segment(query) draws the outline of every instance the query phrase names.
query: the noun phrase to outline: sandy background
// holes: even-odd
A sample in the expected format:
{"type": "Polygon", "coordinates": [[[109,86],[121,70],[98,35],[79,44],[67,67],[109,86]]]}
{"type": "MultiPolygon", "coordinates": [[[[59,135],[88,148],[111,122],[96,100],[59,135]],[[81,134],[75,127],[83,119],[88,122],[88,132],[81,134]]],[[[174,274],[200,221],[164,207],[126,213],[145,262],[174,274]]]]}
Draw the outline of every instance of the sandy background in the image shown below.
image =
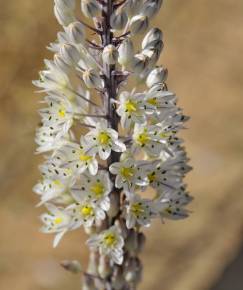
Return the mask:
{"type": "MultiPolygon", "coordinates": [[[[238,255],[242,244],[243,212],[243,157],[243,136],[242,132],[243,112],[243,64],[242,60],[243,44],[243,0],[167,0],[160,14],[154,21],[163,30],[165,37],[165,49],[160,61],[169,69],[169,87],[180,96],[180,104],[192,118],[189,124],[190,129],[183,133],[194,170],[187,179],[195,199],[190,208],[195,212],[188,220],[179,222],[155,223],[147,232],[148,241],[142,259],[146,261],[144,279],[140,290],[243,290],[242,270],[242,254],[238,255]]],[[[7,0],[0,0],[0,34],[1,38],[0,55],[0,153],[0,220],[1,224],[0,245],[0,289],[19,290],[50,290],[79,289],[79,278],[63,271],[58,264],[59,260],[77,258],[85,262],[87,253],[82,232],[71,233],[65,237],[59,248],[53,250],[51,244],[52,237],[38,233],[39,222],[38,217],[41,210],[34,207],[38,199],[30,190],[38,178],[37,165],[41,159],[33,155],[35,147],[33,140],[35,127],[39,120],[36,112],[39,95],[34,95],[31,80],[37,78],[37,72],[43,67],[42,63],[43,57],[50,57],[44,46],[54,40],[58,27],[52,13],[52,0],[7,0]]]]}

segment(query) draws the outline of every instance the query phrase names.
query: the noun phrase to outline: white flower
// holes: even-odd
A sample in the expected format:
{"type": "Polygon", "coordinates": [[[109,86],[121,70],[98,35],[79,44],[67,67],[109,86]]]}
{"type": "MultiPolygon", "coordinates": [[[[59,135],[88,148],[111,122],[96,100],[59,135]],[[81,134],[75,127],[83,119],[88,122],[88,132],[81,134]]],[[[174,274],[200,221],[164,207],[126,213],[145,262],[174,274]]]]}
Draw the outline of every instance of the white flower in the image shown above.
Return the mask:
{"type": "Polygon", "coordinates": [[[158,208],[156,208],[156,202],[146,199],[142,199],[139,195],[135,194],[137,195],[130,195],[127,197],[128,201],[128,205],[126,206],[126,210],[124,214],[126,221],[126,225],[128,229],[134,228],[137,224],[141,226],[149,226],[151,222],[151,218],[152,218],[156,217],[158,212],[158,208]]]}
{"type": "Polygon", "coordinates": [[[77,65],[79,61],[81,56],[78,50],[75,45],[68,43],[66,43],[62,45],[60,49],[60,54],[63,59],[67,64],[76,66],[77,65]]]}
{"type": "Polygon", "coordinates": [[[79,22],[73,22],[65,29],[66,33],[70,36],[69,37],[72,41],[73,42],[77,44],[83,43],[85,39],[85,32],[83,24],[79,22]]]}
{"type": "Polygon", "coordinates": [[[97,235],[93,235],[87,242],[88,245],[92,248],[98,248],[101,255],[104,255],[110,257],[113,262],[117,264],[121,265],[123,261],[123,252],[124,240],[121,234],[120,230],[117,226],[113,226],[109,228],[109,229],[104,231],[97,235]]]}
{"type": "Polygon", "coordinates": [[[189,212],[185,207],[188,203],[192,201],[192,197],[186,192],[184,187],[182,187],[178,190],[168,192],[160,197],[160,204],[161,202],[160,209],[160,214],[162,221],[164,218],[173,219],[171,220],[183,219],[189,216],[189,212]]]}
{"type": "Polygon", "coordinates": [[[122,92],[120,95],[119,99],[120,103],[118,108],[117,111],[118,114],[121,118],[121,124],[123,128],[129,128],[132,124],[137,123],[145,123],[146,119],[146,118],[144,110],[144,98],[142,94],[131,93],[127,92],[122,92]]]}
{"type": "Polygon", "coordinates": [[[103,209],[98,206],[94,203],[88,200],[84,200],[78,196],[76,196],[76,203],[69,206],[65,209],[70,213],[70,216],[72,216],[72,225],[74,229],[75,229],[83,225],[86,227],[91,227],[95,222],[106,219],[105,218],[105,213],[103,209]]]}
{"type": "Polygon", "coordinates": [[[139,147],[143,149],[149,156],[155,157],[159,157],[160,154],[162,150],[164,150],[170,153],[167,143],[163,138],[165,136],[167,139],[167,135],[164,135],[163,136],[163,132],[161,132],[161,128],[157,126],[148,126],[136,124],[134,128],[134,130],[133,139],[135,143],[133,146],[139,147]]]}
{"type": "Polygon", "coordinates": [[[122,30],[126,25],[128,21],[128,17],[126,12],[124,8],[124,7],[121,6],[113,12],[110,19],[111,27],[116,30],[122,30]]]}
{"type": "Polygon", "coordinates": [[[80,145],[76,143],[71,143],[71,142],[60,148],[55,155],[54,158],[61,161],[64,168],[69,168],[73,170],[76,174],[80,174],[83,173],[87,168],[91,174],[94,175],[97,173],[98,169],[98,163],[94,155],[89,153],[89,148],[84,145],[83,146],[82,138],[81,140],[81,145],[80,145]]]}
{"type": "Polygon", "coordinates": [[[149,162],[143,161],[137,161],[131,158],[128,158],[124,160],[121,160],[121,162],[116,162],[112,164],[109,168],[110,172],[116,176],[115,182],[115,186],[118,188],[124,188],[124,190],[129,192],[133,192],[136,186],[144,186],[148,185],[149,182],[146,176],[146,169],[154,165],[149,162]]]}
{"type": "Polygon", "coordinates": [[[81,178],[82,181],[80,186],[76,186],[76,188],[72,190],[72,194],[75,199],[80,201],[81,200],[89,200],[96,204],[105,211],[108,211],[110,207],[110,200],[109,195],[111,192],[112,188],[112,184],[110,180],[109,175],[107,172],[103,171],[99,171],[96,176],[92,176],[87,174],[82,175],[81,178]]]}
{"type": "Polygon", "coordinates": [[[150,88],[155,85],[159,83],[162,83],[166,81],[168,75],[168,71],[162,67],[158,67],[158,68],[153,69],[148,76],[146,81],[146,85],[150,88]]]}
{"type": "Polygon", "coordinates": [[[99,122],[98,122],[95,129],[90,130],[90,132],[84,136],[86,142],[90,148],[90,152],[94,154],[99,153],[100,158],[104,160],[106,160],[110,155],[112,150],[116,152],[122,152],[126,150],[126,148],[125,144],[118,140],[118,132],[113,129],[107,127],[107,122],[105,121],[101,121],[99,122]]]}
{"type": "Polygon", "coordinates": [[[100,76],[99,76],[98,72],[93,69],[87,69],[87,70],[83,72],[83,78],[84,82],[88,88],[92,88],[101,89],[99,90],[103,89],[104,83],[100,76]]]}
{"type": "Polygon", "coordinates": [[[54,11],[56,17],[58,21],[61,25],[66,26],[75,21],[76,19],[74,15],[75,3],[75,1],[73,0],[67,1],[69,0],[55,0],[54,11]]]}
{"type": "Polygon", "coordinates": [[[56,235],[53,242],[53,247],[56,247],[65,233],[69,230],[71,229],[71,218],[69,214],[67,213],[65,209],[61,208],[59,208],[49,203],[45,205],[50,213],[46,213],[41,215],[41,219],[44,224],[44,225],[41,229],[42,232],[47,233],[56,233],[56,235]]]}
{"type": "Polygon", "coordinates": [[[34,186],[33,191],[40,195],[41,197],[41,202],[37,205],[39,206],[47,202],[54,201],[58,203],[66,204],[70,203],[74,200],[73,199],[70,194],[70,190],[74,183],[75,183],[75,179],[74,178],[56,179],[51,179],[45,178],[47,179],[44,179],[34,186]]]}

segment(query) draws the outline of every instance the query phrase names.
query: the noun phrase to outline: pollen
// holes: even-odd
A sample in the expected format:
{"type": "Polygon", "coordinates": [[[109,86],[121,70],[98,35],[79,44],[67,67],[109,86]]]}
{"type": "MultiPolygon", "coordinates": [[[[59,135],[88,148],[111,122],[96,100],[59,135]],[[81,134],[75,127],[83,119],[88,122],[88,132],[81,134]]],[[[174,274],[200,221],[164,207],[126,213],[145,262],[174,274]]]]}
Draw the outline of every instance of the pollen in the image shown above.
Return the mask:
{"type": "Polygon", "coordinates": [[[90,206],[86,205],[82,207],[81,206],[80,212],[83,216],[87,217],[93,214],[93,208],[90,206]]]}
{"type": "Polygon", "coordinates": [[[60,108],[58,112],[58,116],[61,118],[64,118],[66,114],[66,110],[64,108],[60,108]]]}
{"type": "Polygon", "coordinates": [[[99,197],[103,195],[104,191],[104,186],[100,183],[97,182],[97,183],[92,186],[91,187],[90,189],[92,193],[93,193],[97,196],[95,197],[99,197]]]}
{"type": "Polygon", "coordinates": [[[144,145],[148,143],[150,140],[150,138],[147,133],[141,133],[143,134],[139,134],[136,140],[140,145],[144,145]]]}
{"type": "Polygon", "coordinates": [[[147,176],[149,180],[150,183],[154,182],[156,178],[156,176],[155,172],[153,172],[147,176]]]}
{"type": "Polygon", "coordinates": [[[110,138],[110,136],[105,132],[101,132],[98,136],[98,140],[100,144],[105,145],[109,144],[110,138]]]}
{"type": "Polygon", "coordinates": [[[120,171],[121,174],[124,178],[128,179],[133,177],[134,173],[134,169],[129,167],[128,168],[126,167],[122,167],[120,171]]]}
{"type": "Polygon", "coordinates": [[[137,107],[136,103],[130,100],[128,100],[125,105],[125,110],[130,113],[135,112],[137,111],[137,107]]]}
{"type": "Polygon", "coordinates": [[[79,157],[80,161],[87,162],[91,160],[93,158],[91,156],[83,154],[79,154],[81,155],[79,157]]]}
{"type": "Polygon", "coordinates": [[[63,222],[63,218],[61,217],[56,217],[54,220],[54,224],[57,225],[58,225],[63,222]]]}
{"type": "Polygon", "coordinates": [[[142,204],[140,203],[134,203],[131,207],[131,211],[137,216],[143,214],[144,212],[144,208],[142,204]]]}
{"type": "Polygon", "coordinates": [[[118,241],[117,240],[114,234],[107,234],[104,238],[104,242],[106,245],[106,246],[110,247],[114,245],[116,245],[114,244],[118,241]]]}
{"type": "Polygon", "coordinates": [[[54,179],[53,184],[58,187],[62,187],[63,185],[60,180],[55,180],[54,179]]]}
{"type": "Polygon", "coordinates": [[[156,98],[151,98],[146,101],[151,105],[156,106],[157,105],[157,101],[156,98]]]}

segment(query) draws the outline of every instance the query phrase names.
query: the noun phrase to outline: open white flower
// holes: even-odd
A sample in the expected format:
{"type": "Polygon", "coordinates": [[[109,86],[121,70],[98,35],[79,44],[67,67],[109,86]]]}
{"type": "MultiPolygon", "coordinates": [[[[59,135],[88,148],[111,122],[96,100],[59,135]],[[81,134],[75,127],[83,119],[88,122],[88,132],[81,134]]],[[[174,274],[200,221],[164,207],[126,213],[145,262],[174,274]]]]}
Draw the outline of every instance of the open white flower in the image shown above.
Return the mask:
{"type": "Polygon", "coordinates": [[[112,184],[110,180],[109,175],[106,171],[100,171],[94,176],[87,174],[85,174],[81,176],[81,185],[76,187],[72,189],[72,194],[76,200],[89,200],[96,204],[105,211],[108,211],[110,207],[110,200],[109,195],[112,189],[112,184]]]}
{"type": "Polygon", "coordinates": [[[123,252],[124,240],[121,233],[120,229],[116,226],[113,226],[97,235],[93,235],[87,242],[88,245],[92,248],[98,248],[101,255],[104,255],[110,257],[113,262],[117,264],[121,265],[123,261],[123,252]]]}
{"type": "Polygon", "coordinates": [[[90,150],[91,148],[90,152],[95,153],[93,154],[99,153],[100,158],[104,160],[106,160],[110,155],[112,150],[116,152],[122,152],[126,150],[126,148],[125,144],[118,140],[118,132],[113,129],[109,128],[106,121],[101,121],[96,124],[96,129],[92,129],[89,133],[85,135],[85,140],[87,144],[89,144],[90,150]]]}
{"type": "Polygon", "coordinates": [[[69,212],[72,217],[72,225],[75,229],[83,225],[86,227],[90,227],[97,221],[104,220],[105,218],[105,213],[103,209],[98,206],[94,203],[88,200],[84,200],[78,196],[75,196],[76,200],[76,203],[71,205],[67,207],[67,211],[69,212]]]}
{"type": "Polygon", "coordinates": [[[157,203],[151,200],[146,199],[142,199],[139,195],[135,194],[136,195],[131,195],[127,196],[128,204],[126,207],[126,210],[124,214],[126,221],[126,225],[128,229],[134,228],[136,225],[145,226],[149,226],[151,222],[151,219],[157,216],[158,212],[158,201],[157,203]]]}
{"type": "Polygon", "coordinates": [[[131,93],[127,92],[122,92],[119,98],[120,102],[119,106],[117,110],[118,115],[121,117],[121,124],[123,128],[130,128],[131,125],[135,123],[144,123],[146,122],[146,118],[144,108],[144,98],[142,94],[131,93]]]}
{"type": "Polygon", "coordinates": [[[131,158],[126,158],[128,159],[123,160],[120,162],[113,163],[109,168],[110,172],[116,176],[115,182],[115,186],[118,188],[122,188],[126,191],[131,192],[133,192],[136,186],[145,186],[149,183],[148,179],[146,175],[146,170],[152,166],[153,166],[153,164],[149,162],[143,161],[137,161],[131,158]]]}
{"type": "Polygon", "coordinates": [[[83,145],[82,138],[81,139],[81,144],[73,143],[70,142],[62,147],[58,150],[54,157],[57,160],[59,160],[64,168],[69,168],[75,172],[76,174],[80,174],[84,172],[84,171],[88,169],[91,174],[94,175],[97,173],[98,169],[98,163],[96,159],[95,158],[94,154],[89,152],[89,148],[85,145],[83,145]]]}
{"type": "Polygon", "coordinates": [[[44,224],[42,228],[41,229],[42,232],[47,233],[56,233],[56,235],[53,242],[53,247],[56,247],[65,233],[69,230],[71,229],[71,218],[70,216],[64,208],[59,208],[49,203],[45,205],[50,213],[45,213],[41,215],[41,219],[44,224]]]}

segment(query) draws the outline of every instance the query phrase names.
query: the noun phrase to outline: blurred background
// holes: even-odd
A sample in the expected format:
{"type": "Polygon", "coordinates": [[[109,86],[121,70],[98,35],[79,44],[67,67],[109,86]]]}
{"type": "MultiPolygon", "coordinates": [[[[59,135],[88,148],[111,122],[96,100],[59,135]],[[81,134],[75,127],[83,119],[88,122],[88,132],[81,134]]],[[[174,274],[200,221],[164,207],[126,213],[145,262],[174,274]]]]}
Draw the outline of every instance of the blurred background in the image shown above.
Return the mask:
{"type": "MultiPolygon", "coordinates": [[[[186,113],[192,117],[183,135],[194,170],[188,176],[189,189],[196,199],[189,208],[194,212],[189,219],[177,222],[155,223],[147,232],[147,240],[146,249],[142,256],[145,265],[143,282],[140,286],[140,290],[243,290],[243,246],[243,136],[242,132],[243,112],[243,65],[242,61],[243,43],[243,0],[186,0],[166,0],[160,14],[153,22],[164,31],[165,47],[160,62],[169,69],[169,86],[180,98],[180,104],[186,113]]],[[[65,259],[79,259],[85,263],[87,256],[87,249],[84,244],[85,236],[77,231],[66,236],[57,249],[52,249],[52,236],[44,235],[38,232],[40,225],[38,217],[42,210],[34,207],[38,199],[32,192],[32,187],[39,177],[37,166],[41,158],[35,155],[34,132],[39,119],[36,112],[40,96],[35,94],[30,80],[38,78],[38,71],[43,68],[43,58],[51,56],[45,48],[49,42],[55,40],[59,28],[53,15],[53,0],[7,0],[0,0],[0,33],[1,37],[0,56],[0,147],[1,151],[0,172],[0,219],[1,223],[0,246],[0,289],[21,290],[49,290],[80,289],[80,278],[64,271],[59,265],[59,261],[65,259]]]]}

